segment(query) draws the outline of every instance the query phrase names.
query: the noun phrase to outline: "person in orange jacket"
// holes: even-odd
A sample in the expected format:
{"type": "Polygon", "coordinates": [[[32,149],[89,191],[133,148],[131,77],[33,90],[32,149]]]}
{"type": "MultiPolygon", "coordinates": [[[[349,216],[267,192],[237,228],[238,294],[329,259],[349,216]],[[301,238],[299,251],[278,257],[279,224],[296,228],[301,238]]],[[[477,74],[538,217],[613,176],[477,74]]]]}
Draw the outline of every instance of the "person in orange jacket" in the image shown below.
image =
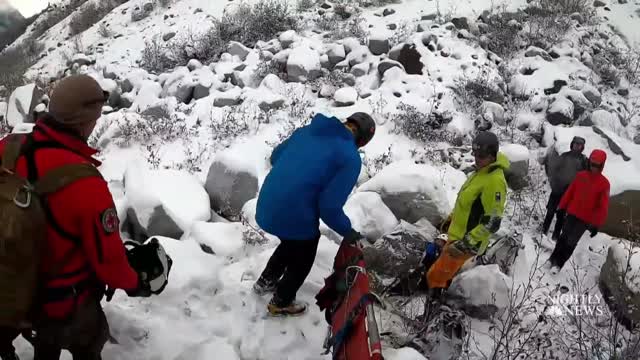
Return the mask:
{"type": "MultiPolygon", "coordinates": [[[[75,360],[101,360],[101,352],[109,337],[109,327],[100,303],[106,287],[125,290],[131,296],[151,296],[150,286],[129,264],[125,248],[119,232],[119,223],[113,199],[105,180],[100,177],[88,177],[76,181],[59,191],[48,196],[45,203],[47,218],[47,236],[45,244],[45,253],[39,267],[40,274],[49,280],[40,285],[44,290],[39,299],[39,305],[35,310],[34,329],[36,336],[29,341],[35,346],[34,360],[59,360],[62,348],[69,350],[75,360]]],[[[92,164],[97,167],[101,163],[91,156],[98,152],[86,143],[95,126],[107,97],[95,79],[85,75],[66,77],[56,87],[51,96],[49,113],[36,122],[33,132],[27,136],[17,163],[16,172],[33,182],[53,170],[69,164],[92,164]]],[[[5,359],[18,359],[11,345],[10,331],[5,331],[0,346],[7,354],[0,355],[5,359]]],[[[7,142],[6,138],[0,142],[0,154],[4,153],[7,142]]]]}
{"type": "Polygon", "coordinates": [[[557,210],[566,218],[562,231],[551,256],[548,261],[553,273],[557,273],[571,256],[584,233],[588,230],[592,238],[596,236],[599,230],[606,220],[608,212],[610,185],[609,181],[602,173],[607,157],[604,151],[595,149],[589,156],[589,170],[579,172],[562,198],[557,210]]]}

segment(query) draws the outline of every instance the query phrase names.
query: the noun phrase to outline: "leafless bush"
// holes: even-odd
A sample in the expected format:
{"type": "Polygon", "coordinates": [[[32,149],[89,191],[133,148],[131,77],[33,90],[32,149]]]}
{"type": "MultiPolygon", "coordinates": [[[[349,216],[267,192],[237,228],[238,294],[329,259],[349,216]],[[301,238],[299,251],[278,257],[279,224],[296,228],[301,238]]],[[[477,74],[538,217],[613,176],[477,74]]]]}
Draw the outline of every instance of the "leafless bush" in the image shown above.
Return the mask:
{"type": "Polygon", "coordinates": [[[613,87],[617,86],[619,79],[626,78],[631,84],[635,85],[640,82],[640,51],[634,48],[623,50],[614,46],[600,47],[596,48],[591,68],[601,79],[604,84],[613,87]]]}
{"type": "Polygon", "coordinates": [[[173,68],[178,64],[177,61],[172,58],[168,46],[157,36],[146,43],[142,52],[142,56],[140,64],[141,68],[153,73],[160,73],[173,68]]]}
{"type": "Polygon", "coordinates": [[[261,60],[257,65],[256,71],[254,72],[253,76],[256,82],[260,82],[268,75],[273,74],[286,81],[287,75],[285,69],[280,66],[276,61],[272,60],[261,60]]]}
{"type": "Polygon", "coordinates": [[[185,157],[183,161],[172,166],[173,169],[187,171],[191,173],[201,172],[202,170],[201,166],[210,153],[210,149],[208,146],[204,146],[198,143],[194,146],[193,144],[189,144],[185,147],[184,152],[185,157]]]}
{"type": "Polygon", "coordinates": [[[139,143],[144,145],[148,145],[154,141],[160,141],[164,143],[171,142],[181,138],[188,138],[194,130],[189,128],[183,119],[175,115],[171,115],[165,111],[160,111],[157,113],[151,113],[143,114],[144,117],[138,117],[132,118],[128,115],[125,115],[123,120],[118,123],[119,133],[115,138],[116,142],[121,146],[128,146],[133,143],[139,143]]]}
{"type": "Polygon", "coordinates": [[[313,80],[308,83],[310,87],[316,91],[320,91],[324,85],[330,86],[336,89],[344,87],[347,82],[349,77],[354,77],[348,71],[344,70],[336,70],[334,69],[326,75],[313,80]]]}
{"type": "Polygon", "coordinates": [[[298,0],[296,4],[296,8],[297,12],[304,12],[310,10],[316,5],[317,1],[315,0],[298,0]]]}
{"type": "Polygon", "coordinates": [[[532,3],[543,9],[547,10],[552,13],[568,15],[575,13],[583,13],[589,11],[593,2],[589,0],[534,0],[532,3]]]}
{"type": "Polygon", "coordinates": [[[454,86],[453,91],[460,106],[467,112],[479,115],[479,111],[483,102],[488,101],[500,104],[504,102],[504,96],[502,90],[490,85],[492,83],[487,74],[483,74],[475,78],[461,78],[456,80],[454,86]]]}
{"type": "Polygon", "coordinates": [[[180,64],[186,64],[189,60],[194,59],[204,62],[210,62],[217,61],[226,48],[226,44],[217,32],[215,26],[203,32],[188,31],[173,39],[167,48],[169,57],[175,65],[180,64]]]}
{"type": "Polygon", "coordinates": [[[374,176],[380,171],[387,166],[392,162],[392,145],[390,145],[388,149],[383,153],[375,157],[369,157],[365,154],[363,161],[363,166],[367,169],[367,173],[371,176],[374,176]]]}
{"type": "Polygon", "coordinates": [[[254,133],[259,129],[260,124],[266,122],[265,113],[256,106],[251,106],[251,104],[243,104],[238,106],[230,107],[225,108],[223,115],[220,119],[214,119],[209,126],[213,144],[226,148],[230,146],[237,138],[254,133]]]}
{"type": "Polygon", "coordinates": [[[76,35],[83,32],[91,27],[103,18],[107,14],[112,10],[103,5],[92,2],[84,6],[73,15],[69,23],[70,35],[76,35]]]}
{"type": "Polygon", "coordinates": [[[415,25],[411,22],[403,22],[399,24],[394,33],[389,39],[390,46],[394,46],[398,44],[407,42],[408,39],[415,33],[416,29],[415,25]]]}
{"type": "Polygon", "coordinates": [[[99,25],[98,31],[99,35],[105,38],[110,38],[112,35],[112,33],[107,23],[103,22],[99,25]]]}
{"type": "Polygon", "coordinates": [[[535,46],[545,48],[558,42],[564,38],[567,32],[571,27],[571,20],[569,16],[563,13],[547,13],[543,11],[535,12],[530,11],[530,15],[521,34],[526,46],[535,46]]]}
{"type": "Polygon", "coordinates": [[[444,141],[448,136],[448,132],[443,128],[450,120],[440,114],[436,113],[434,109],[436,102],[431,99],[431,109],[429,113],[420,112],[416,107],[403,103],[398,106],[399,113],[391,119],[395,124],[394,132],[397,134],[403,134],[412,139],[424,142],[435,142],[444,141]]]}
{"type": "Polygon", "coordinates": [[[361,13],[357,13],[352,15],[346,19],[334,13],[325,13],[327,14],[317,16],[314,20],[316,25],[320,30],[329,33],[325,36],[331,40],[335,40],[353,37],[358,39],[363,44],[368,35],[368,33],[363,26],[365,21],[361,13]]]}
{"type": "Polygon", "coordinates": [[[34,23],[30,37],[38,38],[51,28],[70,15],[80,6],[87,2],[87,0],[72,0],[65,4],[63,3],[51,5],[38,17],[34,23]]]}
{"type": "Polygon", "coordinates": [[[259,41],[267,41],[275,37],[278,33],[289,30],[296,30],[298,27],[298,22],[296,17],[292,13],[287,2],[279,0],[268,0],[261,1],[253,5],[241,3],[235,12],[224,14],[221,19],[215,20],[214,31],[224,44],[230,41],[236,41],[252,48],[259,41]]]}

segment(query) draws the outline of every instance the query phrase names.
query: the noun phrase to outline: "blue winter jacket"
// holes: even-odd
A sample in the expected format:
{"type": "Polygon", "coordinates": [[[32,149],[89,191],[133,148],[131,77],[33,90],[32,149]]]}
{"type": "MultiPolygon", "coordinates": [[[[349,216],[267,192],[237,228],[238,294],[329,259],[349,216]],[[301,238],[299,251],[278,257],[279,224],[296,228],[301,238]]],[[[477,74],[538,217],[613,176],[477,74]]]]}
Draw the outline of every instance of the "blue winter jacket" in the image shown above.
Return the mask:
{"type": "Polygon", "coordinates": [[[318,114],[312,120],[311,124],[298,129],[286,140],[275,148],[271,156],[272,169],[264,181],[258,197],[256,219],[262,229],[284,240],[314,240],[320,236],[319,227],[320,219],[340,235],[345,236],[352,230],[350,221],[343,210],[343,206],[356,183],[361,169],[361,161],[353,135],[339,119],[318,114]]]}

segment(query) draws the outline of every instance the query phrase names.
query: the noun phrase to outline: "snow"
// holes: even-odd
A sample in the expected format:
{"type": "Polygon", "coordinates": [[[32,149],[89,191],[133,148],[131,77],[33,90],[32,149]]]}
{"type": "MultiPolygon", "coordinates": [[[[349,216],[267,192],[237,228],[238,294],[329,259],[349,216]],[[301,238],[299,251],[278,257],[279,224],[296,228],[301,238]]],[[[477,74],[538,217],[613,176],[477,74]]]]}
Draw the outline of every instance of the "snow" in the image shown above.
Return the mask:
{"type": "Polygon", "coordinates": [[[396,194],[406,192],[414,192],[426,194],[430,198],[437,204],[439,210],[446,216],[452,209],[459,190],[466,179],[465,175],[460,171],[455,169],[448,165],[437,167],[426,164],[417,164],[409,160],[405,160],[393,163],[386,167],[370,180],[357,189],[358,192],[369,191],[381,193],[396,194]]]}
{"type": "Polygon", "coordinates": [[[36,84],[29,84],[17,88],[11,95],[8,102],[8,106],[6,114],[6,120],[8,125],[13,127],[21,123],[25,122],[28,117],[34,91],[36,84]]]}
{"type": "Polygon", "coordinates": [[[611,245],[611,250],[612,248],[614,258],[616,262],[617,268],[620,274],[625,274],[625,282],[631,291],[636,294],[640,294],[640,248],[627,241],[621,240],[611,245]]]}
{"type": "Polygon", "coordinates": [[[378,193],[372,192],[358,192],[349,198],[343,210],[351,220],[353,228],[367,238],[375,241],[393,230],[399,223],[399,222],[389,208],[384,203],[378,193]]]}
{"type": "Polygon", "coordinates": [[[243,239],[243,234],[244,228],[242,224],[236,223],[216,223],[196,222],[192,227],[191,234],[197,243],[208,246],[216,255],[225,256],[227,257],[237,255],[240,250],[242,250],[244,244],[243,239]]]}
{"type": "Polygon", "coordinates": [[[513,93],[520,95],[542,94],[544,89],[553,88],[555,81],[564,81],[568,83],[572,77],[583,76],[588,76],[593,72],[577,59],[570,57],[561,57],[551,62],[547,62],[539,58],[525,58],[519,68],[521,70],[528,69],[536,71],[530,75],[525,75],[522,73],[517,73],[513,78],[509,86],[513,93]]]}
{"type": "Polygon", "coordinates": [[[466,304],[480,306],[492,304],[500,309],[504,309],[509,305],[510,287],[512,282],[511,278],[501,272],[497,264],[490,265],[478,266],[462,273],[455,277],[450,286],[448,292],[464,299],[466,304]]]}
{"type": "Polygon", "coordinates": [[[35,123],[22,123],[14,126],[12,133],[17,134],[25,134],[30,133],[32,132],[35,125],[35,123]]]}
{"type": "Polygon", "coordinates": [[[557,113],[562,114],[568,118],[572,118],[574,111],[574,103],[570,100],[559,95],[551,105],[548,112],[553,113],[557,113]]]}
{"type": "Polygon", "coordinates": [[[510,162],[528,161],[530,157],[529,149],[525,146],[517,144],[509,144],[500,146],[500,151],[508,158],[510,162]]]}
{"type": "Polygon", "coordinates": [[[148,226],[154,207],[161,205],[170,217],[185,231],[189,230],[193,223],[197,221],[208,221],[210,217],[209,198],[201,183],[191,174],[175,170],[148,170],[144,164],[134,163],[130,164],[125,174],[125,192],[130,204],[134,209],[142,226],[148,226]]]}
{"type": "Polygon", "coordinates": [[[354,105],[358,98],[358,94],[356,90],[352,87],[346,87],[337,90],[334,95],[334,100],[338,103],[348,105],[354,105]]]}

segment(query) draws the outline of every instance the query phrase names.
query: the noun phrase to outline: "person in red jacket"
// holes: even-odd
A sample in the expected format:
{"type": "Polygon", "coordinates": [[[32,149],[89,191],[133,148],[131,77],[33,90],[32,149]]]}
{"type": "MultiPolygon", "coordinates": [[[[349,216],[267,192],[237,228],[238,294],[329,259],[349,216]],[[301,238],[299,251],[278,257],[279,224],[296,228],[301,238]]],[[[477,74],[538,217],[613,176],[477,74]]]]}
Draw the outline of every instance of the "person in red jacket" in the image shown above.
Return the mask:
{"type": "MultiPolygon", "coordinates": [[[[112,196],[105,180],[100,177],[88,177],[79,180],[46,198],[44,204],[47,215],[47,236],[40,268],[41,278],[46,279],[39,285],[43,289],[38,301],[38,305],[34,311],[33,328],[35,336],[29,340],[34,346],[34,360],[58,360],[62,349],[70,350],[75,360],[101,360],[101,352],[109,336],[109,327],[100,303],[106,287],[125,290],[129,296],[150,296],[149,286],[128,263],[126,251],[119,233],[119,223],[112,196]]],[[[95,79],[85,75],[66,77],[56,86],[50,98],[49,113],[37,121],[33,131],[26,139],[16,169],[19,174],[33,181],[53,170],[68,164],[92,164],[99,167],[100,162],[91,157],[98,152],[86,143],[95,126],[107,97],[95,79]]],[[[0,142],[0,155],[5,150],[6,138],[0,142]]]]}
{"type": "Polygon", "coordinates": [[[607,157],[605,152],[601,150],[593,150],[589,158],[589,170],[578,172],[575,178],[562,198],[557,210],[562,213],[566,218],[562,231],[555,248],[549,260],[553,273],[557,273],[571,256],[583,234],[589,229],[591,238],[596,236],[599,228],[603,225],[607,217],[609,200],[610,184],[608,180],[602,173],[607,157]]]}

